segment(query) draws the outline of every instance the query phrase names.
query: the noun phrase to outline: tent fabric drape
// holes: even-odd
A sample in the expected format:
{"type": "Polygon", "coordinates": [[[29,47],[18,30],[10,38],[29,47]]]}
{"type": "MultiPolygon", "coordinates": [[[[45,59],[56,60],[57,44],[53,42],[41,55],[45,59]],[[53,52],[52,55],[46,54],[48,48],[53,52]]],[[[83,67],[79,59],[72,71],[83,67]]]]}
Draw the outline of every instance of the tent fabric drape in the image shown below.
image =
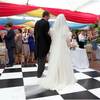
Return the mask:
{"type": "MultiPolygon", "coordinates": [[[[90,24],[85,24],[73,23],[68,23],[68,27],[70,27],[72,29],[76,29],[81,28],[86,26],[90,27],[90,24]]],[[[12,29],[15,30],[19,28],[23,29],[26,28],[30,28],[25,26],[12,26],[12,29]]],[[[1,25],[0,28],[0,30],[5,30],[4,27],[4,25],[1,25]]],[[[51,27],[53,23],[53,22],[49,22],[50,24],[51,27]]],[[[31,29],[32,27],[34,30],[34,26],[30,26],[31,29]]]]}
{"type": "Polygon", "coordinates": [[[28,22],[22,23],[22,24],[31,26],[35,26],[35,22],[34,21],[30,21],[28,22]]]}
{"type": "Polygon", "coordinates": [[[15,25],[22,24],[23,23],[31,21],[32,20],[26,19],[14,19],[4,18],[0,18],[0,25],[6,25],[7,22],[12,22],[14,26],[15,25]]]}
{"type": "MultiPolygon", "coordinates": [[[[15,30],[19,28],[20,28],[23,29],[21,28],[26,28],[26,26],[12,26],[12,29],[15,30]]],[[[1,25],[0,28],[0,30],[5,30],[4,27],[4,25],[1,25]]],[[[29,27],[32,28],[34,29],[34,27],[29,27]]]]}
{"type": "MultiPolygon", "coordinates": [[[[67,22],[69,28],[70,26],[71,29],[75,29],[82,28],[88,26],[89,28],[87,29],[90,29],[90,24],[86,24],[74,23],[67,22]]],[[[50,27],[53,25],[54,21],[49,21],[50,27]]]]}
{"type": "Polygon", "coordinates": [[[98,22],[97,17],[99,17],[100,19],[100,15],[96,15],[88,13],[84,13],[75,11],[72,11],[64,9],[49,8],[45,7],[39,7],[26,5],[22,5],[7,3],[0,3],[0,17],[9,16],[20,14],[28,12],[34,10],[41,8],[44,10],[47,10],[52,14],[56,16],[62,13],[65,15],[66,19],[66,20],[74,22],[83,23],[94,23],[98,22]]]}
{"type": "MultiPolygon", "coordinates": [[[[38,9],[31,11],[24,13],[32,16],[40,17],[43,15],[41,14],[45,11],[44,10],[40,8],[38,9]]],[[[55,16],[51,14],[50,14],[50,16],[55,16]]]]}

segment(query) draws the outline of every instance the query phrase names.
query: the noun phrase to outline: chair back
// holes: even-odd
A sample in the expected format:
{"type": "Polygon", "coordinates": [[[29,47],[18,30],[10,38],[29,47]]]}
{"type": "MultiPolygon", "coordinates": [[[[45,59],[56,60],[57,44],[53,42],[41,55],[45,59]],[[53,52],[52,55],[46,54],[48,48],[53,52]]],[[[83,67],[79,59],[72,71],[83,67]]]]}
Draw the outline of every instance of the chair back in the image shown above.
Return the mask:
{"type": "Polygon", "coordinates": [[[4,43],[0,43],[0,56],[5,56],[6,52],[6,45],[4,43]]]}
{"type": "Polygon", "coordinates": [[[88,45],[85,46],[87,54],[88,52],[92,52],[92,45],[88,44],[90,45],[86,44],[88,45]]]}

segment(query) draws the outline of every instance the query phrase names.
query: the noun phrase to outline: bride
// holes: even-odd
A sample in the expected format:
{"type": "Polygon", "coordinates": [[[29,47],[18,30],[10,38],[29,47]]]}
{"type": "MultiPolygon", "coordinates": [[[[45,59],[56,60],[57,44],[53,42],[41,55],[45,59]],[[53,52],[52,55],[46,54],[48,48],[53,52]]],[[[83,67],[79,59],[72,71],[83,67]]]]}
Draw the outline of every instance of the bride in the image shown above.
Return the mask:
{"type": "Polygon", "coordinates": [[[76,82],[76,78],[75,78],[72,66],[69,50],[70,42],[69,29],[64,15],[63,14],[59,14],[61,15],[58,15],[56,19],[52,29],[51,30],[52,43],[51,46],[50,51],[49,66],[48,73],[46,77],[44,78],[40,78],[39,81],[41,82],[38,84],[44,88],[52,90],[60,90],[64,88],[65,86],[73,84],[76,82]]]}

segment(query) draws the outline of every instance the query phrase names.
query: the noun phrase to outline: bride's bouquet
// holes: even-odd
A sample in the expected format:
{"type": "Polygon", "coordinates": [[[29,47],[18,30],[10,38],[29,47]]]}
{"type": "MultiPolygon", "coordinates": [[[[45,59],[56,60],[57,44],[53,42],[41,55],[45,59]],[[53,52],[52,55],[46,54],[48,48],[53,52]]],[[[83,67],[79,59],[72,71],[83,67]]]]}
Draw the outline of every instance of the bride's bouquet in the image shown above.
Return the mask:
{"type": "Polygon", "coordinates": [[[75,50],[77,46],[76,43],[72,42],[71,41],[70,50],[75,50]]]}

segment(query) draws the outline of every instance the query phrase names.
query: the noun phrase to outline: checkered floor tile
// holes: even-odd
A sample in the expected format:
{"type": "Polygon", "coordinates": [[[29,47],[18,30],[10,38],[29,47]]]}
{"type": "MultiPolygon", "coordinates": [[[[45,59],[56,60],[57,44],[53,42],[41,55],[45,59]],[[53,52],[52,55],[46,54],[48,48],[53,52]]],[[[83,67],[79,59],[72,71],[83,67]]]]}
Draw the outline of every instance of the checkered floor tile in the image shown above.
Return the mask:
{"type": "MultiPolygon", "coordinates": [[[[28,97],[26,97],[25,92],[25,88],[32,85],[32,82],[35,82],[37,79],[36,74],[37,68],[37,64],[32,64],[28,65],[15,65],[12,67],[7,67],[1,66],[0,69],[0,100],[59,100],[76,99],[100,99],[100,72],[92,69],[91,68],[85,69],[80,69],[74,68],[75,77],[79,81],[73,85],[69,86],[66,86],[63,90],[59,91],[54,91],[46,90],[41,92],[37,94],[34,94],[28,97]],[[15,96],[14,98],[14,93],[16,94],[18,94],[13,91],[20,89],[23,91],[23,97],[18,99],[15,96]]],[[[45,64],[46,68],[45,69],[44,74],[47,74],[48,66],[48,64],[45,64]]]]}

